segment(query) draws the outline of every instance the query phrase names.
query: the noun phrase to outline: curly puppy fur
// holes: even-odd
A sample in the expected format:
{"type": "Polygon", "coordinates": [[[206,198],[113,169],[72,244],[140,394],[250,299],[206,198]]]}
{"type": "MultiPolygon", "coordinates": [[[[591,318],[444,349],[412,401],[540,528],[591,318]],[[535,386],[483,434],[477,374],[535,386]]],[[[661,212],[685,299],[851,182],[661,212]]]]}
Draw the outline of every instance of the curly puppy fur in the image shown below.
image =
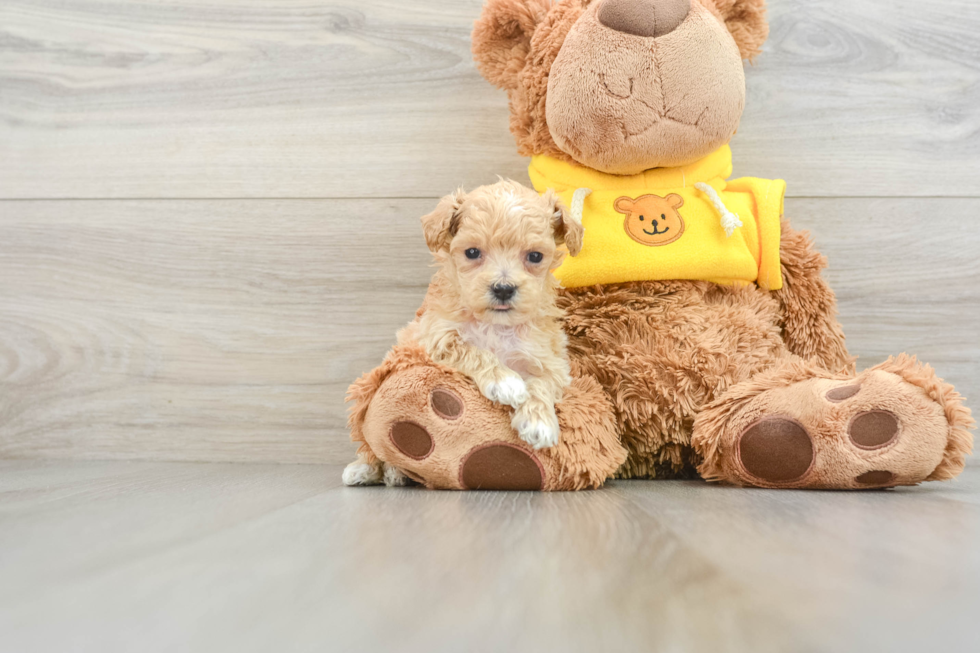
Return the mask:
{"type": "Polygon", "coordinates": [[[571,381],[566,351],[566,339],[555,300],[558,283],[552,273],[567,255],[579,253],[583,227],[571,217],[554,192],[541,196],[516,182],[504,180],[466,193],[459,191],[442,199],[434,212],[422,218],[423,230],[438,269],[431,281],[426,300],[426,311],[399,334],[399,344],[420,343],[436,362],[455,368],[473,380],[488,399],[514,408],[512,425],[522,439],[536,449],[553,446],[559,438],[559,426],[554,407],[571,381]]]}

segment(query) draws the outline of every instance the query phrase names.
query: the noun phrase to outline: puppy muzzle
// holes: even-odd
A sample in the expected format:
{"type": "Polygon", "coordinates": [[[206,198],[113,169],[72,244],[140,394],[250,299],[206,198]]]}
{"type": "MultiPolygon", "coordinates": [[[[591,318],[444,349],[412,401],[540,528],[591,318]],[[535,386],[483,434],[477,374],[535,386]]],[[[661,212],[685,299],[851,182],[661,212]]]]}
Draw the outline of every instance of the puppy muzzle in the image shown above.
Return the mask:
{"type": "Polygon", "coordinates": [[[503,283],[495,283],[490,288],[490,293],[494,302],[493,310],[505,310],[510,308],[510,304],[513,300],[519,288],[515,285],[503,283]]]}

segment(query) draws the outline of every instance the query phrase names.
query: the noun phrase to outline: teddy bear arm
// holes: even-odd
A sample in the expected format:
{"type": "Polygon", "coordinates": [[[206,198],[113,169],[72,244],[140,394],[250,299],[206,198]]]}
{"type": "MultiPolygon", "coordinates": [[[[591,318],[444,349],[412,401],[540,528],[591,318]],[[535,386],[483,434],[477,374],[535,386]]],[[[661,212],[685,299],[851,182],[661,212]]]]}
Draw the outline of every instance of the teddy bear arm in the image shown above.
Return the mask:
{"type": "Polygon", "coordinates": [[[782,223],[780,252],[783,287],[773,293],[780,305],[781,327],[783,331],[783,338],[790,352],[805,360],[814,360],[828,371],[836,372],[853,367],[853,361],[847,350],[843,331],[838,321],[836,295],[821,274],[828,260],[816,250],[808,232],[794,230],[785,219],[782,223]]]}

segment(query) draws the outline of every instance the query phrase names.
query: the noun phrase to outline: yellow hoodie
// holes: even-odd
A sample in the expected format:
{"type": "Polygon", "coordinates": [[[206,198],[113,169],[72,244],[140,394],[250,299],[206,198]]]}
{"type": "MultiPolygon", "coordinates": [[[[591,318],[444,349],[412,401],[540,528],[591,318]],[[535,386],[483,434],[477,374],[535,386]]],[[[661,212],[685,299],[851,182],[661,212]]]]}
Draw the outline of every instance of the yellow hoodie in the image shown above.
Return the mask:
{"type": "Polygon", "coordinates": [[[704,280],[727,285],[757,284],[763,289],[776,290],[782,287],[779,252],[785,181],[748,178],[726,181],[732,172],[731,151],[727,145],[705,158],[685,167],[652,169],[633,176],[615,176],[545,156],[533,156],[529,169],[530,178],[538,193],[552,187],[580,218],[585,229],[584,247],[575,258],[567,257],[555,273],[565,287],[647,280],[704,280]]]}

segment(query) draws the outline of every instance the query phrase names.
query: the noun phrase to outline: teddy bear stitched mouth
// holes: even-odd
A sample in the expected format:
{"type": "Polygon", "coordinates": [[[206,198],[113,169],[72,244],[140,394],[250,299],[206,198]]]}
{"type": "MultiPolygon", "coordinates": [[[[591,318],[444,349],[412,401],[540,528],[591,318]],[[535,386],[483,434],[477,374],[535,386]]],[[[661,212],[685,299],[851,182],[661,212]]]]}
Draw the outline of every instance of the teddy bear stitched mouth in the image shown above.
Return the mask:
{"type": "MultiPolygon", "coordinates": [[[[630,131],[625,124],[621,124],[621,130],[624,136],[624,142],[634,138],[643,136],[652,129],[664,122],[668,122],[685,127],[689,127],[697,130],[703,133],[703,129],[700,124],[701,121],[707,113],[709,109],[707,106],[701,113],[698,118],[694,123],[682,121],[667,115],[661,114],[654,111],[654,120],[638,131],[630,131]]],[[[644,103],[640,102],[646,106],[650,106],[644,103]]]]}
{"type": "Polygon", "coordinates": [[[626,95],[622,95],[614,91],[609,87],[609,83],[607,82],[605,73],[596,73],[603,85],[607,94],[612,97],[619,100],[624,100],[632,98],[634,87],[634,78],[631,77],[628,79],[629,83],[629,90],[626,95]]]}
{"type": "Polygon", "coordinates": [[[647,234],[652,236],[661,235],[668,232],[670,229],[670,227],[665,227],[665,229],[661,231],[657,231],[657,225],[654,225],[654,231],[649,231],[642,229],[643,232],[647,234]]]}
{"type": "MultiPolygon", "coordinates": [[[[646,126],[637,131],[630,131],[625,123],[620,124],[620,130],[624,137],[624,142],[636,137],[643,135],[662,122],[671,122],[682,126],[695,128],[701,131],[701,122],[710,110],[710,106],[705,106],[696,119],[692,122],[678,119],[668,114],[670,110],[666,105],[658,109],[642,98],[634,96],[634,78],[629,78],[629,90],[626,95],[622,95],[612,90],[607,82],[605,73],[596,73],[606,94],[616,100],[623,102],[631,102],[642,105],[647,108],[652,119],[646,126]]],[[[680,101],[687,99],[686,94],[680,101]]],[[[663,88],[661,83],[661,93],[663,88]]]]}

